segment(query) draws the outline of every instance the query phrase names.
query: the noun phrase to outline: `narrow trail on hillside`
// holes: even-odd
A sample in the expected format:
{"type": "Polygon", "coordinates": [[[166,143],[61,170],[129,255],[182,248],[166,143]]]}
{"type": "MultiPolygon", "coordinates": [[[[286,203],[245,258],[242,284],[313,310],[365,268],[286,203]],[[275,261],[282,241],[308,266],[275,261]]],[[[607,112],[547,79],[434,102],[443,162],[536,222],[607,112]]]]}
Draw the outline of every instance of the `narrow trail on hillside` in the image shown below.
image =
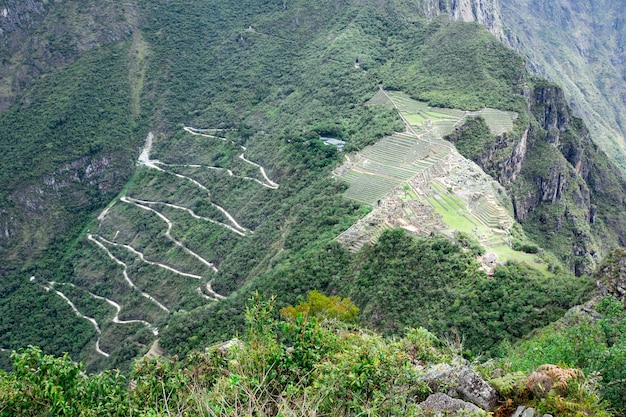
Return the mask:
{"type": "Polygon", "coordinates": [[[102,222],[111,209],[115,204],[115,202],[114,202],[112,203],[111,203],[99,214],[97,218],[98,222],[102,222]]]}
{"type": "Polygon", "coordinates": [[[127,320],[121,320],[119,317],[122,308],[119,304],[112,300],[105,297],[99,296],[88,291],[88,293],[91,297],[102,300],[106,302],[112,306],[116,311],[116,315],[112,318],[112,322],[118,324],[129,324],[140,323],[146,326],[152,331],[153,335],[158,336],[158,328],[155,327],[150,323],[144,320],[135,319],[127,320]]]}
{"type": "Polygon", "coordinates": [[[202,276],[194,274],[183,272],[176,269],[168,265],[146,259],[143,253],[137,250],[131,246],[126,244],[121,244],[114,242],[108,240],[101,236],[98,236],[100,240],[108,244],[113,246],[122,247],[126,249],[135,255],[143,262],[149,265],[157,266],[161,268],[165,269],[178,275],[196,279],[202,279],[202,276]]]}
{"type": "Polygon", "coordinates": [[[196,288],[196,293],[197,291],[198,295],[207,300],[215,300],[211,297],[210,297],[203,292],[201,287],[197,287],[199,288],[196,288]]]}
{"type": "Polygon", "coordinates": [[[267,184],[262,184],[272,189],[276,189],[280,186],[279,185],[271,180],[267,175],[264,168],[260,165],[249,160],[245,158],[244,153],[239,154],[239,158],[248,163],[258,168],[260,168],[259,169],[267,184]]]}
{"type": "MultiPolygon", "coordinates": [[[[158,160],[154,160],[150,159],[150,154],[152,147],[153,134],[150,132],[147,138],[143,149],[138,160],[140,164],[174,176],[189,181],[199,188],[207,193],[209,197],[210,204],[226,216],[233,226],[242,232],[252,232],[240,225],[230,213],[222,207],[218,205],[210,200],[211,192],[208,188],[196,180],[187,176],[177,173],[168,171],[163,169],[159,166],[163,163],[158,160]]],[[[122,202],[125,197],[122,197],[122,202]]]]}
{"type": "Polygon", "coordinates": [[[194,218],[212,223],[223,227],[245,238],[246,234],[239,230],[231,226],[226,224],[207,217],[201,216],[197,214],[192,210],[186,207],[180,206],[174,204],[162,202],[154,201],[140,200],[136,199],[140,204],[151,205],[161,205],[179,210],[184,211],[188,213],[194,218]]]}
{"type": "Polygon", "coordinates": [[[101,242],[95,238],[94,238],[92,234],[87,235],[88,240],[92,241],[99,247],[106,252],[110,259],[111,259],[119,265],[123,267],[122,271],[124,278],[130,287],[138,290],[143,297],[146,298],[155,304],[162,310],[168,313],[171,311],[152,296],[138,288],[130,278],[127,271],[128,268],[126,264],[113,255],[107,247],[101,242]]]}
{"type": "Polygon", "coordinates": [[[121,306],[114,301],[105,297],[97,295],[89,291],[77,286],[72,283],[54,283],[61,285],[66,285],[70,286],[74,288],[82,289],[86,292],[93,298],[105,301],[116,309],[116,315],[110,320],[114,323],[119,324],[129,324],[140,323],[151,329],[151,330],[155,336],[158,335],[158,330],[150,323],[144,320],[135,319],[127,320],[123,320],[119,319],[119,314],[121,311],[121,306]]]}
{"type": "MultiPolygon", "coordinates": [[[[277,189],[279,185],[270,179],[266,173],[265,169],[260,165],[256,163],[245,158],[244,153],[239,154],[240,159],[249,164],[259,169],[261,174],[265,180],[265,183],[257,180],[260,184],[265,186],[271,189],[277,189]]],[[[218,139],[223,141],[227,141],[227,139],[216,136],[203,133],[204,129],[200,129],[192,127],[185,126],[184,129],[187,132],[193,135],[201,136],[205,137],[218,139]]],[[[242,150],[246,152],[246,147],[239,145],[242,150]]],[[[232,140],[231,144],[235,144],[232,140]]]]}
{"type": "MultiPolygon", "coordinates": [[[[126,249],[138,257],[142,261],[147,264],[160,267],[178,275],[200,280],[204,278],[200,275],[188,273],[176,269],[172,267],[158,262],[147,260],[142,252],[139,251],[129,245],[121,244],[110,241],[100,236],[99,237],[100,240],[108,244],[113,246],[122,247],[126,249]]],[[[217,293],[210,288],[210,286],[207,286],[207,291],[213,296],[208,298],[215,300],[224,299],[225,297],[217,293]]],[[[201,288],[197,289],[201,292],[201,288]]]]}
{"type": "Polygon", "coordinates": [[[212,138],[224,141],[225,142],[229,140],[226,138],[208,134],[202,132],[204,132],[210,129],[203,129],[185,126],[184,125],[183,130],[193,135],[201,136],[209,138],[212,138]]]}
{"type": "Polygon", "coordinates": [[[53,291],[59,296],[64,299],[73,311],[75,315],[90,322],[95,329],[98,336],[95,343],[95,349],[97,353],[105,357],[109,357],[111,355],[103,351],[100,347],[101,330],[99,325],[97,321],[93,318],[85,315],[81,313],[70,299],[63,293],[55,288],[54,287],[56,283],[54,282],[48,282],[47,285],[41,285],[47,291],[53,291]]]}
{"type": "MultiPolygon", "coordinates": [[[[182,168],[197,168],[222,172],[228,176],[254,182],[263,187],[275,190],[280,185],[271,180],[263,166],[246,158],[245,154],[246,148],[227,138],[217,136],[222,129],[202,129],[184,126],[183,130],[192,135],[227,142],[242,149],[237,158],[258,170],[259,174],[256,178],[244,175],[238,175],[230,169],[221,167],[197,164],[170,164],[151,158],[154,134],[149,131],[138,159],[138,164],[178,178],[191,184],[208,196],[208,202],[225,217],[221,221],[200,215],[187,207],[163,201],[151,201],[122,196],[118,201],[152,213],[160,218],[166,224],[165,237],[186,253],[200,262],[214,273],[218,273],[218,268],[202,256],[189,248],[182,242],[172,236],[174,221],[156,209],[159,206],[182,211],[194,218],[220,226],[242,237],[248,236],[254,232],[240,224],[228,210],[211,201],[211,189],[199,181],[178,171],[182,168]]],[[[140,289],[129,276],[128,265],[111,252],[112,247],[122,248],[138,258],[143,263],[161,268],[178,276],[201,280],[207,279],[201,275],[183,271],[155,260],[147,259],[141,249],[127,244],[121,244],[94,233],[87,235],[87,239],[92,242],[112,260],[122,268],[122,274],[129,287],[138,290],[140,294],[165,312],[171,311],[166,306],[154,297],[140,289]]],[[[156,336],[159,331],[145,320],[121,320],[119,316],[123,307],[115,301],[84,290],[92,297],[104,301],[113,307],[116,312],[111,321],[118,324],[140,323],[151,329],[156,336]]],[[[216,301],[226,298],[212,289],[212,281],[208,280],[196,289],[198,294],[207,300],[216,301]]],[[[103,210],[97,217],[98,222],[102,223],[115,205],[115,200],[103,210]]]]}
{"type": "MultiPolygon", "coordinates": [[[[161,166],[175,168],[175,167],[192,168],[201,168],[218,171],[226,172],[229,176],[255,182],[264,187],[271,189],[277,189],[278,185],[269,179],[266,174],[264,168],[259,166],[261,174],[263,175],[267,182],[264,182],[256,178],[234,174],[232,170],[225,168],[207,165],[193,164],[169,164],[159,161],[153,163],[161,166]]],[[[243,157],[244,153],[238,156],[246,162],[251,164],[256,165],[255,163],[244,158],[243,157]]],[[[175,175],[179,174],[171,172],[175,175]]]]}
{"type": "Polygon", "coordinates": [[[162,219],[167,225],[167,229],[165,235],[167,238],[190,255],[197,259],[208,267],[215,272],[218,272],[218,270],[214,265],[214,264],[208,261],[198,254],[188,248],[183,244],[179,241],[174,238],[171,234],[171,230],[173,226],[173,222],[168,218],[164,215],[156,210],[146,205],[141,204],[141,200],[137,200],[129,197],[123,197],[119,200],[128,204],[134,205],[145,210],[155,213],[158,217],[162,219]]]}
{"type": "Polygon", "coordinates": [[[206,291],[214,298],[220,300],[226,299],[226,297],[218,293],[213,290],[211,285],[211,281],[208,281],[206,284],[206,291]]]}

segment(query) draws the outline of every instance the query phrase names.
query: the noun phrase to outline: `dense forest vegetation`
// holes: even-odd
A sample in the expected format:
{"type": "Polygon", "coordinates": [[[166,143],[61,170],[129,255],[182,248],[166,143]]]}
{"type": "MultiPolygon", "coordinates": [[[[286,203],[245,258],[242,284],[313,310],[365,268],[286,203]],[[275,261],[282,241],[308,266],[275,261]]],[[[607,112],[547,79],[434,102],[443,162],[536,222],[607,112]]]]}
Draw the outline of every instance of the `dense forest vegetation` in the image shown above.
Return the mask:
{"type": "Polygon", "coordinates": [[[304,251],[246,286],[221,303],[197,309],[192,312],[183,311],[174,314],[161,336],[161,344],[173,353],[183,354],[210,341],[217,342],[233,334],[222,329],[243,329],[243,304],[256,290],[266,296],[278,295],[276,301],[279,307],[289,303],[313,289],[350,296],[360,308],[362,322],[387,334],[401,334],[406,326],[421,325],[441,335],[447,335],[463,340],[468,354],[497,353],[500,342],[519,338],[534,328],[545,325],[561,317],[568,308],[585,300],[593,287],[589,278],[577,279],[568,273],[546,276],[528,266],[513,263],[497,268],[493,277],[489,277],[480,269],[473,253],[445,238],[414,239],[401,230],[395,230],[384,234],[376,245],[355,256],[336,243],[330,242],[321,247],[304,251]]]}

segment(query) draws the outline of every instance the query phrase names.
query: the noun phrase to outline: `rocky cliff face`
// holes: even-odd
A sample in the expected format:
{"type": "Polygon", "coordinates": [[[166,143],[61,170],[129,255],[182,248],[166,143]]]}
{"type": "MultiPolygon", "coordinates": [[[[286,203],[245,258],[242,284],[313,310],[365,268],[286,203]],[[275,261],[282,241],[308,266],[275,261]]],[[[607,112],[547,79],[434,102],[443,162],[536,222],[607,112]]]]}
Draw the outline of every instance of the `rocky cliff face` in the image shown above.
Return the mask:
{"type": "Polygon", "coordinates": [[[534,89],[529,104],[530,109],[538,123],[546,133],[545,140],[557,148],[560,144],[559,138],[561,133],[566,131],[569,127],[571,116],[570,110],[566,103],[562,89],[556,86],[543,85],[534,89]]]}
{"type": "Polygon", "coordinates": [[[621,301],[625,303],[626,291],[626,250],[622,249],[618,249],[609,253],[597,270],[594,276],[597,281],[597,285],[601,295],[603,296],[610,294],[614,296],[621,301]]]}
{"type": "Polygon", "coordinates": [[[596,142],[624,172],[626,168],[626,86],[624,79],[626,64],[624,53],[626,46],[626,3],[620,0],[602,0],[590,2],[579,0],[516,0],[502,2],[500,12],[504,28],[501,39],[526,57],[532,71],[561,85],[576,114],[584,120],[596,142]]]}
{"type": "Polygon", "coordinates": [[[424,13],[427,17],[432,18],[441,14],[448,15],[451,19],[469,22],[477,22],[482,24],[488,28],[494,35],[499,36],[502,32],[503,26],[500,14],[499,0],[424,0],[424,13]]]}
{"type": "Polygon", "coordinates": [[[21,28],[26,28],[33,27],[33,22],[40,20],[39,17],[44,14],[45,10],[42,2],[38,2],[31,0],[20,1],[8,0],[1,5],[0,8],[0,35],[4,35],[15,31],[21,28]]]}
{"type": "MultiPolygon", "coordinates": [[[[29,156],[12,165],[7,161],[3,164],[20,170],[3,184],[0,196],[0,252],[8,265],[12,259],[26,259],[47,247],[49,243],[77,225],[77,221],[95,208],[103,204],[122,187],[133,166],[119,143],[130,141],[129,130],[116,119],[113,99],[102,92],[79,98],[85,88],[76,86],[99,79],[108,79],[101,70],[116,67],[122,68],[107,85],[123,84],[128,78],[125,59],[114,62],[111,58],[99,64],[101,71],[95,70],[92,78],[84,68],[71,77],[56,79],[53,84],[60,85],[69,104],[85,100],[94,105],[59,106],[43,103],[47,97],[45,93],[33,95],[33,91],[51,91],[36,82],[46,76],[52,79],[60,73],[51,73],[56,69],[69,69],[98,47],[111,47],[128,39],[140,23],[140,14],[134,2],[102,2],[89,0],[47,1],[25,0],[0,0],[0,109],[8,118],[4,120],[2,139],[10,149],[13,143],[29,156]],[[37,106],[47,107],[49,113],[56,112],[49,121],[44,117],[27,122],[41,124],[39,134],[32,137],[19,133],[25,122],[11,112],[26,112],[37,106]],[[77,149],[85,149],[84,153],[64,151],[65,140],[75,143],[77,149]],[[86,143],[94,143],[91,147],[79,147],[86,143]],[[90,131],[81,128],[90,123],[90,131]]],[[[54,95],[54,104],[63,101],[54,95]]]]}
{"type": "Polygon", "coordinates": [[[58,2],[27,0],[0,0],[0,112],[4,111],[12,105],[20,94],[38,77],[55,68],[62,67],[74,61],[80,56],[100,45],[126,39],[139,24],[139,16],[136,5],[132,2],[119,3],[115,2],[80,1],[74,0],[58,2]]]}
{"type": "Polygon", "coordinates": [[[626,237],[626,228],[619,215],[625,208],[626,185],[616,168],[591,140],[591,136],[581,120],[573,116],[562,89],[552,84],[541,82],[533,86],[526,94],[530,122],[519,137],[505,134],[497,138],[493,146],[486,150],[478,162],[488,171],[495,172],[500,182],[508,188],[512,197],[515,217],[532,234],[535,239],[562,256],[577,274],[589,273],[595,265],[597,257],[616,245],[623,244],[626,237]],[[502,149],[509,150],[510,155],[498,160],[496,155],[502,155],[502,149]]]}
{"type": "Polygon", "coordinates": [[[580,0],[509,0],[502,2],[495,0],[424,0],[424,12],[430,18],[444,13],[456,20],[473,21],[483,24],[498,38],[524,56],[531,71],[555,82],[562,86],[566,97],[575,114],[583,119],[599,146],[622,171],[626,173],[626,84],[623,77],[626,72],[626,60],[623,55],[626,48],[626,3],[620,0],[602,0],[591,2],[580,0]]]}
{"type": "MultiPolygon", "coordinates": [[[[514,131],[501,134],[486,144],[482,152],[473,157],[474,161],[506,187],[512,199],[515,218],[535,240],[561,257],[578,274],[589,273],[595,265],[597,258],[618,245],[623,245],[626,240],[626,224],[619,215],[625,210],[626,183],[615,166],[592,140],[590,134],[581,119],[574,116],[563,91],[560,87],[545,81],[535,81],[524,88],[524,96],[526,100],[526,116],[522,117],[514,131]]],[[[471,140],[472,134],[461,128],[449,137],[452,141],[471,140]]]]}
{"type": "Polygon", "coordinates": [[[0,250],[6,262],[18,259],[26,259],[39,253],[42,249],[47,247],[54,238],[75,226],[74,221],[67,221],[82,212],[88,212],[90,208],[104,203],[118,189],[125,178],[122,174],[124,170],[120,168],[111,156],[87,156],[63,165],[53,172],[15,191],[7,197],[10,204],[0,208],[0,250]]]}

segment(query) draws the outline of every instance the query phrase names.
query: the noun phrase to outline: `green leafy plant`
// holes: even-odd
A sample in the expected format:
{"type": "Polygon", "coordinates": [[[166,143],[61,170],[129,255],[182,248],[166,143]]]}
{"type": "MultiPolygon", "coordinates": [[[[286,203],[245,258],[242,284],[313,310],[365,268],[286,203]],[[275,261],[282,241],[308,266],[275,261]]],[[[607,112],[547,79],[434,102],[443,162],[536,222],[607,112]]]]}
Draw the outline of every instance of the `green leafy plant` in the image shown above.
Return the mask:
{"type": "Polygon", "coordinates": [[[349,323],[354,322],[358,314],[358,308],[351,302],[349,298],[341,298],[337,296],[327,296],[315,290],[308,293],[307,300],[295,306],[288,306],[280,310],[280,315],[284,318],[289,319],[293,319],[302,314],[307,317],[316,317],[322,319],[337,319],[349,323]]]}

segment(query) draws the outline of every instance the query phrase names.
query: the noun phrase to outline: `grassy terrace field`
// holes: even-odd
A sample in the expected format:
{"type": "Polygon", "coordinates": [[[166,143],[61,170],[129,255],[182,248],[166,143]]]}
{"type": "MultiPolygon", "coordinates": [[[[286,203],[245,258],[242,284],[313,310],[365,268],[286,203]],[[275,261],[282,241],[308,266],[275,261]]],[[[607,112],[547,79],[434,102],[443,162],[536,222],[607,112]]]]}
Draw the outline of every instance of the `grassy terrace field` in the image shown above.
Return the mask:
{"type": "MultiPolygon", "coordinates": [[[[405,202],[414,200],[430,206],[443,222],[444,230],[436,222],[431,225],[434,231],[451,236],[458,231],[475,237],[488,251],[496,253],[500,261],[515,260],[535,264],[536,256],[514,251],[510,247],[511,236],[508,229],[514,224],[510,214],[497,203],[497,198],[485,191],[491,179],[486,176],[483,184],[468,182],[462,198],[446,182],[446,175],[456,175],[457,180],[468,174],[458,173],[458,164],[469,164],[457,152],[453,145],[441,139],[469,116],[481,115],[495,135],[511,129],[517,114],[487,108],[476,112],[430,107],[425,103],[414,100],[404,93],[381,90],[367,103],[396,109],[406,123],[406,131],[393,134],[364,149],[355,155],[347,156],[351,168],[340,177],[349,184],[345,197],[376,207],[374,212],[381,211],[386,220],[375,225],[361,225],[363,239],[349,242],[350,250],[358,250],[364,243],[376,240],[381,231],[389,226],[389,219],[394,217],[388,203],[380,204],[385,198],[393,195],[405,202]],[[474,195],[470,200],[466,195],[474,195]]],[[[399,224],[419,224],[422,230],[429,228],[423,217],[416,216],[410,207],[403,204],[402,210],[394,212],[404,219],[399,224]]],[[[545,270],[545,265],[538,265],[539,269],[545,270]]],[[[355,234],[354,228],[348,234],[355,234]]]]}
{"type": "Polygon", "coordinates": [[[389,193],[394,188],[401,185],[402,181],[398,179],[387,178],[382,176],[378,176],[374,174],[361,172],[353,170],[344,175],[343,179],[350,184],[350,188],[346,191],[345,196],[351,199],[367,204],[375,204],[380,199],[389,193]]]}
{"type": "Polygon", "coordinates": [[[402,92],[388,92],[381,90],[367,103],[371,105],[380,105],[397,109],[407,125],[407,130],[384,138],[375,144],[364,149],[354,158],[355,163],[349,173],[342,178],[351,186],[345,195],[350,198],[363,203],[374,205],[396,187],[401,187],[406,181],[422,172],[427,171],[447,156],[452,150],[452,146],[441,138],[449,133],[468,116],[482,115],[494,133],[501,133],[512,128],[516,114],[487,108],[477,112],[469,112],[453,109],[430,107],[426,103],[414,100],[402,92]]]}

